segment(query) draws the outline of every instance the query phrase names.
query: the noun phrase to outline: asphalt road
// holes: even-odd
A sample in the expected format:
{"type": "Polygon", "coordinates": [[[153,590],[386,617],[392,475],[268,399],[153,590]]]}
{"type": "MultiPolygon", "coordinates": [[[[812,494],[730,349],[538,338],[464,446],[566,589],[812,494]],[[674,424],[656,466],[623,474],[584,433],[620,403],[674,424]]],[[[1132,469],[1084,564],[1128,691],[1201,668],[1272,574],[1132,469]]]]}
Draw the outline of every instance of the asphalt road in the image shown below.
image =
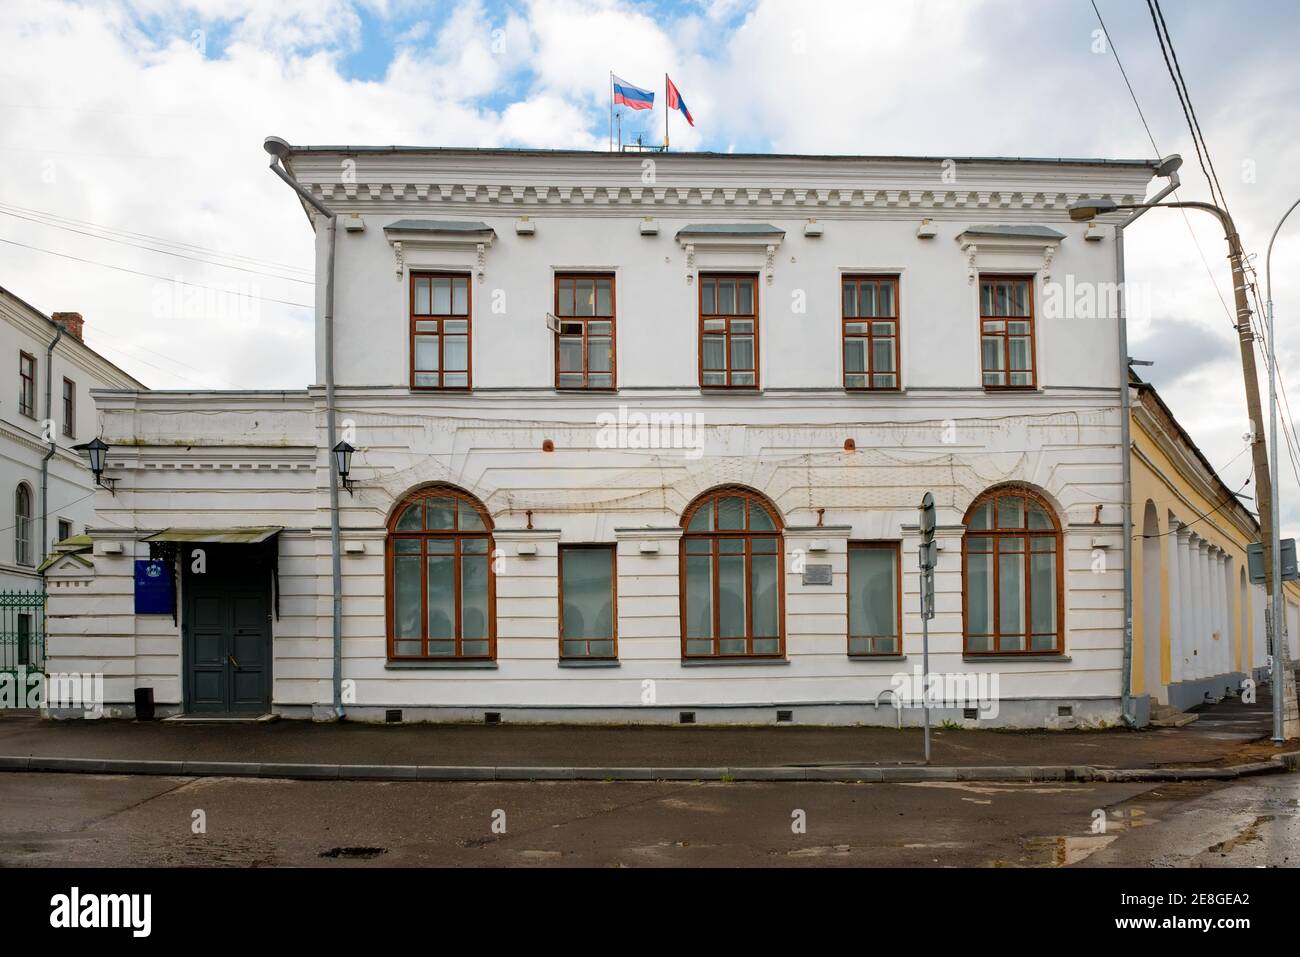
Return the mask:
{"type": "Polygon", "coordinates": [[[2,773],[0,782],[0,864],[8,866],[386,866],[780,866],[784,865],[967,866],[1136,866],[1297,865],[1300,861],[1300,774],[1274,775],[1227,784],[881,784],[548,782],[538,783],[298,782],[252,779],[2,773]]]}

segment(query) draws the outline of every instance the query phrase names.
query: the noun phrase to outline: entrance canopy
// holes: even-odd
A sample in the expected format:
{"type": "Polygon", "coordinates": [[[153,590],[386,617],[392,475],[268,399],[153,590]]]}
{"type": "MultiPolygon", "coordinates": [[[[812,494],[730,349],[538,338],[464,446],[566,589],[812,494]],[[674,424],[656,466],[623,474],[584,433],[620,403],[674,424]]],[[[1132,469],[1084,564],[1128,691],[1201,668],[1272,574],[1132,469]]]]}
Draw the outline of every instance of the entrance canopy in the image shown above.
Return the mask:
{"type": "Polygon", "coordinates": [[[186,528],[169,528],[140,540],[146,542],[161,542],[227,544],[262,544],[283,530],[283,526],[256,526],[249,527],[192,529],[186,528]]]}

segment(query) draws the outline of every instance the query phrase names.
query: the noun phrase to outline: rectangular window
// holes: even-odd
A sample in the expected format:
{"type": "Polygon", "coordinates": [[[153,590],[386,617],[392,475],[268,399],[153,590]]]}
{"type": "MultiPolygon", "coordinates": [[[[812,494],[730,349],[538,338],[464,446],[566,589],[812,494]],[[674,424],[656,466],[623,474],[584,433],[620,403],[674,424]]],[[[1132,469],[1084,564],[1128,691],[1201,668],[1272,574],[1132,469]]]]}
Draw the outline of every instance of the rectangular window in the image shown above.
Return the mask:
{"type": "Polygon", "coordinates": [[[845,389],[854,390],[874,389],[887,390],[899,388],[899,317],[897,277],[864,277],[844,276],[842,284],[843,379],[845,389]]]}
{"type": "Polygon", "coordinates": [[[57,542],[61,542],[72,536],[72,521],[64,519],[59,519],[57,525],[57,542]]]}
{"type": "Polygon", "coordinates": [[[853,655],[901,655],[900,546],[898,542],[850,542],[848,557],[848,654],[853,655]]]}
{"type": "Polygon", "coordinates": [[[63,418],[62,431],[64,436],[75,438],[75,393],[76,387],[75,382],[65,377],[62,381],[62,406],[63,418]]]}
{"type": "Polygon", "coordinates": [[[20,380],[19,411],[26,416],[34,417],[36,385],[36,361],[34,356],[25,352],[20,352],[20,380]]]}
{"type": "Polygon", "coordinates": [[[616,559],[614,545],[563,545],[559,549],[560,571],[560,611],[561,659],[616,659],[617,604],[616,597],[616,559]]]}
{"type": "Polygon", "coordinates": [[[613,275],[557,275],[555,281],[555,316],[560,324],[555,346],[556,389],[613,389],[615,385],[615,284],[613,275]]]}
{"type": "Polygon", "coordinates": [[[1033,277],[997,276],[980,276],[981,363],[983,386],[990,389],[1017,388],[1033,388],[1036,384],[1034,359],[1033,277]]]}
{"type": "Polygon", "coordinates": [[[758,388],[758,287],[756,277],[751,275],[701,275],[699,279],[700,293],[700,385],[706,388],[758,388]]]}
{"type": "Polygon", "coordinates": [[[411,387],[415,389],[466,389],[470,387],[470,360],[471,354],[470,327],[471,317],[469,276],[462,274],[411,274],[411,387]]]}

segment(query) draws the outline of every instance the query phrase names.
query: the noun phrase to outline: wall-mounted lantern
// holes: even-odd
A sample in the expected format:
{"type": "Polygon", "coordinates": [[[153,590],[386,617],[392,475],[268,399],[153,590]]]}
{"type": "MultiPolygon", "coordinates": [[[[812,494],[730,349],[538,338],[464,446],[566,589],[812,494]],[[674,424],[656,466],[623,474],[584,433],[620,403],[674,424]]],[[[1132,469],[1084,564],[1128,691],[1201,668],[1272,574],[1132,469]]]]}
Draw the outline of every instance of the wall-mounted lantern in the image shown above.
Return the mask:
{"type": "Polygon", "coordinates": [[[88,454],[89,464],[97,486],[105,488],[115,495],[116,479],[107,479],[103,477],[109,446],[97,436],[89,442],[73,446],[74,451],[83,451],[88,454]]]}
{"type": "Polygon", "coordinates": [[[353,484],[349,479],[351,459],[355,449],[345,441],[340,441],[332,450],[334,464],[339,476],[340,481],[344,489],[351,495],[353,494],[352,488],[353,484]]]}

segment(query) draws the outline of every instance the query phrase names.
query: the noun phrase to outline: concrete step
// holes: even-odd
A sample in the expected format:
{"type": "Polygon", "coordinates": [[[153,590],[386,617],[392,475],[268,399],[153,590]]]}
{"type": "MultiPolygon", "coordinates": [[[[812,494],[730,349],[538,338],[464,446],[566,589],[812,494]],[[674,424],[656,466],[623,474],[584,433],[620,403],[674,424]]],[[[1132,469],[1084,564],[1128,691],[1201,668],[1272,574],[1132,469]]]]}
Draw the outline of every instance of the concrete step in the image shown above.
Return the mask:
{"type": "Polygon", "coordinates": [[[1199,715],[1179,712],[1175,712],[1172,714],[1154,718],[1151,722],[1152,727],[1167,728],[1176,728],[1185,726],[1198,720],[1199,715]]]}

